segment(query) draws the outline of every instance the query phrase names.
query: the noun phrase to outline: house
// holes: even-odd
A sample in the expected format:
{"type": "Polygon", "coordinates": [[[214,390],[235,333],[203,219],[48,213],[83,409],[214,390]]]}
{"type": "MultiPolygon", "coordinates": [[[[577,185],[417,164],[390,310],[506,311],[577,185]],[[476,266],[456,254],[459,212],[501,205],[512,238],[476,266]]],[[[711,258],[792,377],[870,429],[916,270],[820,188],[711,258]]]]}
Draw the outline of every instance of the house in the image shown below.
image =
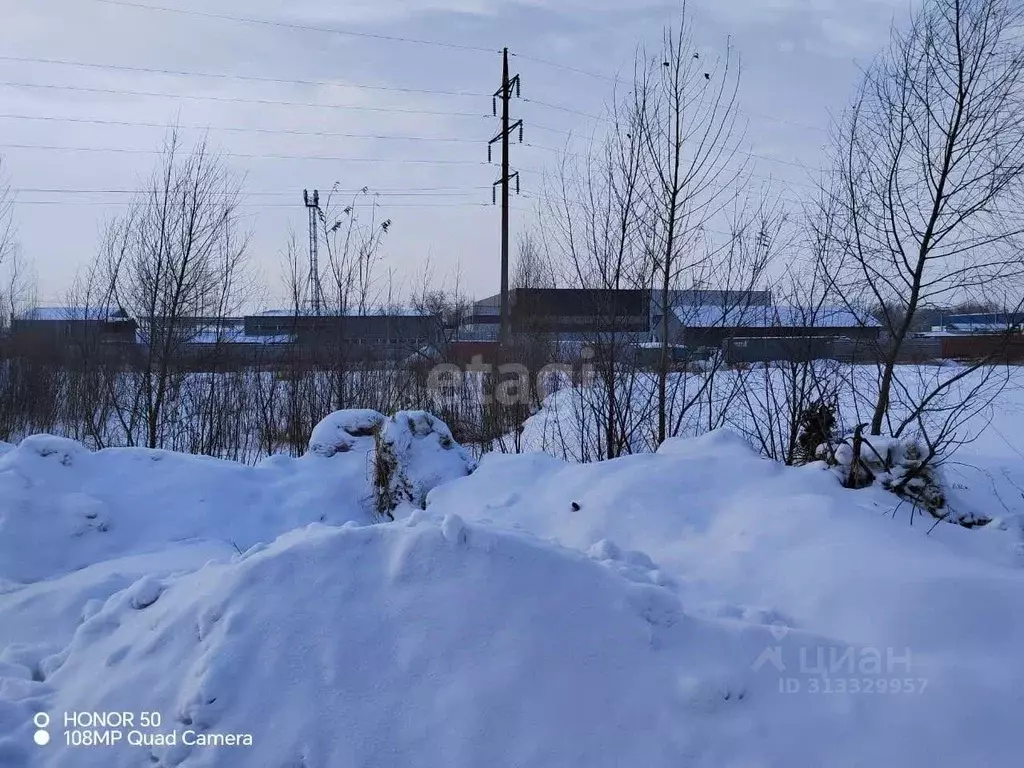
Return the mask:
{"type": "Polygon", "coordinates": [[[515,289],[510,296],[510,320],[513,333],[598,334],[614,331],[633,333],[646,333],[650,331],[650,291],[629,289],[584,289],[515,289]]]}
{"type": "Polygon", "coordinates": [[[478,341],[497,340],[500,323],[500,294],[496,294],[474,302],[467,317],[462,322],[455,335],[458,340],[478,341]]]}

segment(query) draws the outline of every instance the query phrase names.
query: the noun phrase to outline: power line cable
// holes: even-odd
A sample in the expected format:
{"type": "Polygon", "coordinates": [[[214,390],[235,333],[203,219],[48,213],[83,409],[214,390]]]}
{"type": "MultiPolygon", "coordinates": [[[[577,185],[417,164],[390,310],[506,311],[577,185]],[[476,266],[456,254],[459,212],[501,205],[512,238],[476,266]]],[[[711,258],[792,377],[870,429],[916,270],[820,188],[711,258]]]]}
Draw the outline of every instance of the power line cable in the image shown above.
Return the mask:
{"type": "MultiPolygon", "coordinates": [[[[486,98],[492,94],[474,91],[414,88],[410,87],[280,78],[227,73],[205,72],[112,64],[61,59],[10,56],[0,55],[0,61],[22,63],[52,65],[159,75],[193,77],[263,83],[380,91],[458,97],[486,98]]],[[[611,122],[608,117],[536,99],[524,98],[523,102],[532,103],[538,106],[603,122],[611,122]]]]}
{"type": "Polygon", "coordinates": [[[0,61],[24,63],[54,65],[161,75],[195,77],[315,87],[326,87],[347,88],[445,96],[450,96],[484,98],[490,95],[481,92],[425,89],[406,87],[295,79],[291,79],[224,73],[202,72],[99,63],[57,59],[22,57],[0,55],[0,61]]]}
{"type": "MultiPolygon", "coordinates": [[[[773,162],[813,172],[822,172],[823,169],[809,167],[802,163],[783,159],[761,154],[755,152],[737,149],[736,153],[766,161],[773,162]]],[[[587,153],[577,152],[573,152],[562,149],[529,143],[524,143],[523,146],[562,155],[569,157],[584,157],[587,153]]]]}
{"type": "MultiPolygon", "coordinates": [[[[58,200],[15,200],[11,203],[16,206],[101,206],[124,207],[129,205],[127,201],[105,200],[80,200],[76,201],[58,200]]],[[[415,208],[481,208],[494,209],[488,198],[479,202],[457,202],[453,201],[432,203],[391,201],[386,204],[386,209],[415,208]]],[[[237,207],[242,208],[269,209],[299,209],[294,203],[252,203],[240,202],[237,207]]]]}
{"type": "MultiPolygon", "coordinates": [[[[539,64],[611,82],[623,82],[620,78],[607,75],[596,71],[564,65],[545,59],[522,54],[513,53],[509,55],[539,64]]],[[[736,112],[746,115],[819,132],[828,133],[827,129],[819,126],[750,110],[739,106],[736,112]]],[[[575,111],[556,105],[544,104],[544,106],[569,112],[575,111]]],[[[586,113],[578,113],[593,119],[605,120],[609,119],[586,113]]],[[[543,104],[535,101],[534,103],[543,104]]]]}
{"type": "MultiPolygon", "coordinates": [[[[139,3],[128,0],[91,0],[106,5],[200,17],[219,20],[276,27],[302,31],[309,31],[352,36],[385,41],[417,44],[484,53],[500,52],[498,48],[493,48],[367,32],[248,17],[139,3]]],[[[612,82],[621,82],[620,78],[592,70],[562,64],[540,57],[510,51],[510,56],[557,69],[612,82]]],[[[744,114],[826,133],[827,129],[801,122],[741,109],[744,114]]],[[[545,105],[568,112],[575,111],[555,105],[545,105]]],[[[596,116],[580,112],[585,116],[601,120],[596,116]]]]}
{"type": "MultiPolygon", "coordinates": [[[[309,137],[409,141],[452,143],[469,143],[478,144],[479,140],[474,138],[390,135],[384,134],[363,134],[325,131],[308,131],[293,129],[269,129],[259,128],[192,124],[175,126],[187,130],[236,132],[278,135],[289,135],[309,137]]],[[[144,127],[166,129],[173,126],[167,123],[161,123],[50,116],[7,114],[0,114],[0,119],[51,122],[65,122],[77,124],[90,124],[108,126],[135,127],[144,127]]]]}
{"type": "Polygon", "coordinates": [[[560,105],[547,102],[535,99],[523,98],[522,100],[527,103],[531,103],[542,107],[572,114],[601,122],[612,122],[609,118],[578,110],[560,105]]]}
{"type": "Polygon", "coordinates": [[[351,110],[435,116],[491,118],[489,114],[481,113],[415,109],[361,105],[317,104],[301,102],[194,94],[176,94],[120,89],[99,88],[61,84],[48,84],[0,81],[0,86],[19,88],[61,90],[123,96],[132,96],[209,101],[232,103],[342,110],[351,110]]]}
{"type": "MultiPolygon", "coordinates": [[[[384,162],[400,164],[473,165],[487,165],[485,161],[446,159],[393,158],[367,157],[342,157],[307,155],[288,155],[265,153],[252,154],[250,153],[217,153],[224,157],[252,159],[298,160],[334,162],[384,162]]],[[[6,149],[76,152],[141,154],[162,154],[163,150],[158,149],[111,147],[77,147],[46,145],[16,144],[0,144],[0,149],[6,149]]]]}
{"type": "Polygon", "coordinates": [[[549,60],[520,53],[510,52],[510,55],[523,60],[582,75],[596,78],[613,82],[617,82],[619,78],[614,78],[610,76],[590,70],[575,67],[562,64],[549,60]]]}
{"type": "MultiPolygon", "coordinates": [[[[266,159],[279,160],[335,162],[339,163],[350,162],[437,165],[461,165],[472,166],[489,165],[486,161],[478,160],[362,157],[347,157],[304,155],[286,155],[267,153],[249,154],[251,153],[218,153],[221,157],[252,159],[266,159]]],[[[143,148],[103,147],[84,147],[17,144],[1,144],[0,150],[16,149],[24,150],[138,154],[162,154],[164,150],[143,148]]],[[[524,168],[526,172],[542,173],[542,169],[524,168]]]]}
{"type": "MultiPolygon", "coordinates": [[[[396,188],[387,188],[381,189],[367,188],[365,192],[366,197],[383,196],[431,195],[438,194],[472,194],[479,191],[490,190],[490,184],[465,187],[425,187],[404,189],[396,188]]],[[[130,194],[145,193],[146,189],[112,188],[30,188],[20,187],[11,189],[14,194],[130,194]]],[[[272,196],[293,198],[296,193],[287,191],[253,191],[244,189],[239,192],[239,196],[272,196]]],[[[362,194],[364,189],[331,189],[332,193],[339,195],[362,194]]],[[[233,195],[237,193],[224,191],[211,191],[212,194],[233,195]]]]}

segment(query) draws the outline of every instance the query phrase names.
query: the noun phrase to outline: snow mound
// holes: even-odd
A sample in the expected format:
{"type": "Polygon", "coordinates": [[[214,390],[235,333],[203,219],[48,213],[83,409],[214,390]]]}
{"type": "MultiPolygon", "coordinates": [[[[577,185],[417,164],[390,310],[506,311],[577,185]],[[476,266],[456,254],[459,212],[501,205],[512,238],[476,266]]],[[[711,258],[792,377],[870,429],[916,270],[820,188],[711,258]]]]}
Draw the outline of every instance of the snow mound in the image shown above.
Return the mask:
{"type": "MultiPolygon", "coordinates": [[[[23,745],[31,740],[31,706],[49,711],[158,711],[180,737],[177,745],[69,750],[62,747],[8,755],[7,768],[66,766],[71,756],[77,768],[132,768],[144,764],[184,766],[282,766],[413,765],[475,768],[482,765],[565,766],[677,766],[701,755],[712,762],[753,748],[750,743],[734,746],[705,715],[749,710],[748,698],[769,695],[774,681],[750,669],[768,634],[689,619],[674,592],[640,578],[627,579],[605,564],[526,536],[421,513],[406,523],[334,529],[318,525],[290,533],[262,551],[173,580],[144,579],[111,598],[80,626],[68,648],[39,664],[43,681],[31,683],[31,705],[11,704],[6,720],[0,700],[0,719],[23,745]],[[253,734],[253,746],[217,750],[186,745],[186,733],[253,734]]],[[[650,562],[633,557],[638,572],[650,562]]]]}
{"type": "MultiPolygon", "coordinates": [[[[430,511],[529,532],[625,565],[629,549],[647,553],[658,565],[663,579],[677,584],[689,614],[790,628],[865,646],[910,662],[890,665],[887,676],[929,681],[923,693],[890,697],[905,711],[889,725],[848,722],[849,732],[871,733],[879,754],[862,764],[897,765],[1001,765],[1014,763],[1013,750],[1024,749],[1024,737],[1007,715],[1024,707],[1024,666],[1019,646],[1024,634],[1024,585],[1019,530],[936,526],[930,517],[910,525],[909,510],[891,493],[879,487],[844,490],[823,463],[791,469],[762,458],[731,435],[716,433],[696,439],[669,440],[654,454],[628,456],[582,466],[539,455],[485,455],[474,475],[438,488],[431,495],[430,511]],[[919,733],[898,747],[881,733],[919,733]]],[[[862,678],[835,670],[831,677],[860,687],[857,699],[875,718],[888,707],[862,678]]],[[[802,765],[854,765],[857,749],[836,745],[835,757],[796,761],[802,765]]],[[[821,666],[808,649],[806,667],[821,666]]],[[[818,701],[838,702],[834,695],[817,696],[818,701]]],[[[805,685],[799,698],[815,698],[805,685]]]]}
{"type": "Polygon", "coordinates": [[[372,521],[367,453],[351,452],[327,470],[320,460],[279,458],[254,468],[232,462],[149,449],[119,448],[93,452],[73,440],[37,434],[0,456],[0,582],[29,583],[67,573],[105,560],[156,551],[182,541],[218,541],[231,552],[242,551],[259,542],[269,542],[285,531],[314,522],[341,523],[351,520],[364,523],[372,521]]]}
{"type": "Polygon", "coordinates": [[[333,412],[319,422],[312,431],[309,442],[309,452],[316,456],[331,457],[338,453],[346,453],[360,447],[364,453],[372,448],[374,437],[386,420],[385,415],[370,409],[351,409],[333,412]]]}
{"type": "Polygon", "coordinates": [[[381,430],[375,457],[375,488],[377,492],[377,510],[385,514],[393,512],[400,504],[408,504],[421,509],[426,507],[428,494],[441,483],[471,474],[477,468],[477,462],[468,451],[456,442],[446,424],[429,413],[421,411],[400,411],[386,422],[381,430]]]}
{"type": "Polygon", "coordinates": [[[756,451],[742,436],[728,429],[717,429],[697,437],[689,438],[676,437],[667,440],[657,449],[657,454],[664,456],[687,457],[698,457],[702,455],[713,455],[719,460],[735,459],[740,460],[748,460],[759,457],[756,451]]]}
{"type": "Polygon", "coordinates": [[[333,412],[314,428],[308,453],[299,459],[274,455],[255,468],[217,459],[149,449],[115,448],[93,452],[74,440],[48,435],[31,436],[0,456],[0,590],[51,578],[107,560],[152,552],[183,542],[219,542],[231,552],[242,552],[295,528],[317,522],[339,525],[349,521],[365,524],[374,522],[373,456],[386,456],[395,465],[388,482],[397,502],[424,507],[427,493],[444,481],[465,476],[477,466],[471,455],[454,441],[446,424],[424,412],[400,412],[390,419],[371,409],[333,412]]]}
{"type": "MultiPolygon", "coordinates": [[[[823,462],[791,469],[763,459],[730,432],[668,442],[656,453],[579,466],[546,456],[489,454],[477,465],[440,421],[415,411],[380,422],[376,436],[363,434],[378,416],[332,413],[303,458],[272,457],[259,468],[138,448],[89,452],[75,442],[39,435],[0,455],[0,767],[5,768],[187,768],[385,766],[748,766],[1011,766],[1024,754],[1020,714],[1024,709],[1024,569],[1016,517],[980,528],[911,525],[892,494],[877,486],[846,491],[823,462]],[[176,742],[69,751],[58,728],[44,750],[32,744],[34,712],[157,711],[176,742]],[[383,455],[393,461],[386,485],[405,507],[402,521],[369,526],[383,455]],[[207,749],[192,741],[249,733],[253,745],[207,749]]],[[[979,475],[951,491],[988,504],[979,475]]],[[[1017,468],[999,493],[1024,485],[1017,468]]]]}

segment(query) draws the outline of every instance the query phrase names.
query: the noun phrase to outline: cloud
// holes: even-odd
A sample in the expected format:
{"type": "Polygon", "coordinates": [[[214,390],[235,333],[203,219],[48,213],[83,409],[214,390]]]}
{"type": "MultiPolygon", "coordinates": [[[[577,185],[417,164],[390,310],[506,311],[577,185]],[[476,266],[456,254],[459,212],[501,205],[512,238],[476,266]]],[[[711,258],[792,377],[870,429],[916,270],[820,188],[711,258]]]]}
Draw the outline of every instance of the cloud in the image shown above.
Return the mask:
{"type": "Polygon", "coordinates": [[[907,7],[905,0],[860,0],[853,2],[846,0],[720,0],[700,8],[725,24],[761,28],[768,34],[782,34],[800,41],[803,48],[821,55],[839,58],[872,53],[883,45],[893,18],[905,12],[907,7]]]}

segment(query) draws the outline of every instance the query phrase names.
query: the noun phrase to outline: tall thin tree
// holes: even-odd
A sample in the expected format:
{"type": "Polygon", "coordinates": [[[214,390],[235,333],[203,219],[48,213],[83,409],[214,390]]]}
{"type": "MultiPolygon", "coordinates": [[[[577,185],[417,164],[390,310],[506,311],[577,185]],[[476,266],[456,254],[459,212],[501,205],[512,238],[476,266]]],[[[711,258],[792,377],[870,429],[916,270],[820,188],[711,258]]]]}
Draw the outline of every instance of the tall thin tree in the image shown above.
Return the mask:
{"type": "MultiPolygon", "coordinates": [[[[893,29],[890,47],[866,72],[858,95],[837,130],[833,146],[835,173],[823,185],[825,206],[837,208],[838,248],[831,254],[829,267],[836,287],[851,303],[877,307],[888,341],[881,351],[877,394],[871,407],[870,434],[898,433],[922,423],[922,409],[952,390],[958,379],[947,377],[913,385],[900,381],[900,362],[920,313],[937,306],[998,295],[1005,308],[1020,307],[1020,281],[1024,276],[1024,219],[1020,214],[1024,193],[1024,46],[1021,41],[1024,7],[1018,0],[926,0],[905,29],[893,29]],[[893,404],[898,398],[903,405],[894,419],[893,404]]],[[[977,397],[979,390],[972,384],[967,391],[977,397]]],[[[957,377],[964,378],[974,369],[965,369],[957,377]]]]}

